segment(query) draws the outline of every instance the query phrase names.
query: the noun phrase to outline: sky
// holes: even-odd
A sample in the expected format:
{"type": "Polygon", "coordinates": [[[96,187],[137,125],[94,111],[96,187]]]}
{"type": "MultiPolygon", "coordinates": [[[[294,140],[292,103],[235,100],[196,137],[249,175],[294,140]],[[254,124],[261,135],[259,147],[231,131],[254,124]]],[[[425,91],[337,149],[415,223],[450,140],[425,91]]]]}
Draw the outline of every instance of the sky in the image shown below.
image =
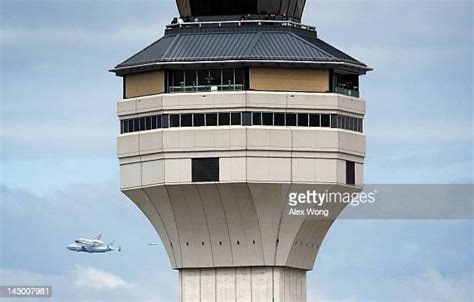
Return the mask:
{"type": "MultiPolygon", "coordinates": [[[[0,284],[53,284],[53,301],[107,301],[111,300],[176,301],[178,273],[171,269],[166,253],[147,218],[119,191],[119,168],[116,156],[116,137],[119,131],[116,103],[121,97],[122,82],[107,71],[163,35],[164,27],[177,13],[174,1],[77,0],[47,1],[0,0],[0,157],[0,284]],[[114,240],[123,245],[123,252],[98,255],[72,253],[64,247],[79,236],[96,236],[99,232],[107,242],[114,240]],[[158,246],[147,246],[146,242],[159,242],[158,246]]],[[[303,23],[316,26],[319,37],[374,68],[361,82],[361,95],[368,102],[364,128],[367,138],[367,156],[364,169],[365,181],[372,184],[473,184],[473,5],[471,0],[434,1],[392,0],[308,0],[303,17],[303,23]]],[[[313,271],[308,273],[308,301],[469,301],[473,299],[474,225],[472,220],[338,220],[333,225],[322,246],[313,271]]]]}

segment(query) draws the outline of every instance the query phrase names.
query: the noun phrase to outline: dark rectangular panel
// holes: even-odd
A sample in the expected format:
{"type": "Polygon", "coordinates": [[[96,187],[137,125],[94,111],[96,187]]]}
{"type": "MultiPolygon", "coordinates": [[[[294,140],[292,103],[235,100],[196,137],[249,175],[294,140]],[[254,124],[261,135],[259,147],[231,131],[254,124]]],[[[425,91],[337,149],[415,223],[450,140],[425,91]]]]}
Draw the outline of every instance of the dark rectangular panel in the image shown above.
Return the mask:
{"type": "Polygon", "coordinates": [[[217,181],[219,181],[219,158],[192,158],[192,181],[194,182],[217,181]]]}
{"type": "Polygon", "coordinates": [[[355,183],[355,163],[351,161],[346,161],[346,184],[350,185],[354,185],[355,183]]]}

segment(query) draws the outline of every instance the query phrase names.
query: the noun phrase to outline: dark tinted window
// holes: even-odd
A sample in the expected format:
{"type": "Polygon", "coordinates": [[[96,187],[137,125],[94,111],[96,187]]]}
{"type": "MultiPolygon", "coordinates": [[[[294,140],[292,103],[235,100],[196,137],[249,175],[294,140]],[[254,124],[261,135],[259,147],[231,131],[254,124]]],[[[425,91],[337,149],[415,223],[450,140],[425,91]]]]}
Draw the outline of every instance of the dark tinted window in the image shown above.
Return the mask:
{"type": "Polygon", "coordinates": [[[242,115],[242,125],[245,126],[250,126],[251,124],[251,113],[249,112],[243,112],[242,115]]]}
{"type": "Polygon", "coordinates": [[[230,123],[230,114],[228,113],[219,113],[219,125],[229,125],[230,123]]]}
{"type": "Polygon", "coordinates": [[[287,113],[286,116],[286,126],[296,126],[296,114],[291,113],[287,113]]]}
{"type": "Polygon", "coordinates": [[[262,120],[261,113],[257,112],[253,112],[255,113],[252,113],[252,119],[253,125],[262,125],[262,120]]]}
{"type": "Polygon", "coordinates": [[[241,123],[241,113],[239,112],[235,112],[231,113],[231,124],[234,125],[240,125],[241,123]]]}
{"type": "Polygon", "coordinates": [[[157,129],[158,127],[157,121],[158,117],[159,116],[154,115],[156,116],[153,116],[151,117],[152,129],[157,129]]]}
{"type": "Polygon", "coordinates": [[[262,115],[263,125],[268,126],[272,126],[273,124],[273,113],[269,113],[266,112],[262,113],[262,115]]]}
{"type": "Polygon", "coordinates": [[[277,126],[285,126],[285,114],[283,113],[275,113],[274,116],[274,125],[277,126]]]}
{"type": "Polygon", "coordinates": [[[346,161],[346,184],[353,185],[355,184],[355,163],[351,161],[346,161]]]}
{"type": "Polygon", "coordinates": [[[338,116],[335,114],[331,114],[330,119],[331,119],[330,123],[331,121],[331,128],[337,128],[338,126],[338,116]]]}
{"type": "Polygon", "coordinates": [[[171,115],[170,116],[170,127],[179,127],[180,123],[180,118],[179,114],[173,114],[171,115]]]}
{"type": "Polygon", "coordinates": [[[206,116],[206,126],[217,126],[217,114],[215,113],[207,113],[206,116]]]}
{"type": "Polygon", "coordinates": [[[182,114],[181,117],[181,126],[184,127],[188,127],[192,126],[192,114],[182,114]]]}
{"type": "Polygon", "coordinates": [[[318,114],[310,114],[309,118],[310,120],[310,126],[313,127],[319,127],[320,125],[320,115],[318,114]]]}
{"type": "Polygon", "coordinates": [[[298,126],[308,126],[308,114],[298,114],[298,126]]]}
{"type": "Polygon", "coordinates": [[[329,127],[330,125],[330,116],[327,114],[322,114],[321,117],[321,126],[324,127],[329,127]]]}
{"type": "Polygon", "coordinates": [[[169,126],[169,115],[165,114],[161,116],[161,127],[164,128],[168,128],[169,126]]]}
{"type": "Polygon", "coordinates": [[[203,126],[205,125],[204,114],[194,114],[194,126],[201,127],[199,126],[203,126]]]}

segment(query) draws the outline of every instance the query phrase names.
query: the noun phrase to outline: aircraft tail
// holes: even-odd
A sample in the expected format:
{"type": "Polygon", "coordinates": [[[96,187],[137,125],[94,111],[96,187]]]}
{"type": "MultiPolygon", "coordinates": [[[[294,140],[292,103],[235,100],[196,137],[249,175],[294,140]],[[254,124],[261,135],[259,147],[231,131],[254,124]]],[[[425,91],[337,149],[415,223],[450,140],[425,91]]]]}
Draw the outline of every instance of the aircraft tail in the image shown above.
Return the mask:
{"type": "Polygon", "coordinates": [[[97,235],[94,239],[96,240],[100,240],[102,235],[103,234],[101,234],[97,235]]]}

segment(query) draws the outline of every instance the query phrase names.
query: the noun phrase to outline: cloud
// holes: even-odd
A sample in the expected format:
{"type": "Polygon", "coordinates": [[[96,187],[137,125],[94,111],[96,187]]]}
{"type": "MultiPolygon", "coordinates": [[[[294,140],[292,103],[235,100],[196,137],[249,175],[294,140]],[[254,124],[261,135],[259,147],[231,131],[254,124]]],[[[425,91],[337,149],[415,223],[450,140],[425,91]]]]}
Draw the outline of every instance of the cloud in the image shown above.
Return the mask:
{"type": "Polygon", "coordinates": [[[102,289],[111,289],[130,288],[134,286],[122,278],[111,273],[100,270],[90,267],[77,266],[73,273],[74,277],[74,284],[79,287],[83,288],[102,289]]]}

